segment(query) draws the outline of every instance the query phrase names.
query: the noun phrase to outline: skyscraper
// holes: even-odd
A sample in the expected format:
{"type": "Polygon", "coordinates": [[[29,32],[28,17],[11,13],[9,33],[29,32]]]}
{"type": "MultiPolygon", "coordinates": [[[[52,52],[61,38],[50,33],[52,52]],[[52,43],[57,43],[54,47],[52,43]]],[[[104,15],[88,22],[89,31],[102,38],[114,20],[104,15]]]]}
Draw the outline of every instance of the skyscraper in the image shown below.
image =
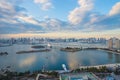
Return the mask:
{"type": "Polygon", "coordinates": [[[116,49],[120,49],[120,40],[118,39],[116,39],[115,42],[115,47],[116,49]]]}
{"type": "Polygon", "coordinates": [[[113,48],[113,42],[112,38],[108,40],[108,48],[111,49],[113,48]]]}

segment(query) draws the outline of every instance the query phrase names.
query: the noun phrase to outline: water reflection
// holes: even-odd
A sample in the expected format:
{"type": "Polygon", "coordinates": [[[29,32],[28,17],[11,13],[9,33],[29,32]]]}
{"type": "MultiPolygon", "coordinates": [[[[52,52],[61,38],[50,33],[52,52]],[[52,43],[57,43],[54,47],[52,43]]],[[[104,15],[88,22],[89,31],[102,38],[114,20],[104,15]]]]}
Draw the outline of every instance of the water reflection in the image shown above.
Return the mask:
{"type": "MultiPolygon", "coordinates": [[[[73,69],[78,68],[78,66],[95,65],[105,64],[112,63],[120,63],[120,55],[117,55],[112,53],[108,53],[104,51],[98,50],[85,50],[77,52],[72,53],[68,52],[64,52],[60,51],[60,48],[61,44],[60,46],[56,44],[56,46],[54,46],[50,52],[42,52],[34,53],[20,54],[16,54],[17,51],[27,50],[31,50],[31,45],[15,45],[8,47],[4,47],[0,48],[0,51],[6,52],[7,51],[9,53],[8,56],[0,56],[0,68],[6,66],[12,66],[14,70],[19,71],[24,71],[29,70],[33,71],[35,70],[39,70],[43,68],[43,65],[45,65],[45,69],[48,70],[56,70],[63,69],[61,65],[63,64],[67,64],[66,65],[69,69],[73,69]]],[[[64,47],[66,47],[63,44],[61,45],[64,47]]]]}
{"type": "Polygon", "coordinates": [[[108,54],[108,58],[109,62],[112,62],[114,57],[113,54],[114,53],[107,52],[108,54]]]}
{"type": "Polygon", "coordinates": [[[23,67],[30,66],[36,61],[36,56],[34,55],[35,56],[30,56],[21,60],[20,59],[19,67],[23,67]]]}
{"type": "Polygon", "coordinates": [[[116,54],[115,56],[115,60],[116,62],[120,62],[120,55],[116,54]]]}
{"type": "Polygon", "coordinates": [[[67,63],[70,69],[75,69],[79,67],[79,57],[75,54],[77,53],[66,53],[67,55],[67,59],[68,63],[67,63]]]}

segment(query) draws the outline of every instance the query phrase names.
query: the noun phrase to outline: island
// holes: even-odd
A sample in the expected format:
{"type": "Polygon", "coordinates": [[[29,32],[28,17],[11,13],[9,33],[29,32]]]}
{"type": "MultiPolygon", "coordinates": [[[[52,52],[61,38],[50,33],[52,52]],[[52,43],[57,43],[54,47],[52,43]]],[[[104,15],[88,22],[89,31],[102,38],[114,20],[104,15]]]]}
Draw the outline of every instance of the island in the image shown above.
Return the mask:
{"type": "Polygon", "coordinates": [[[74,52],[82,50],[81,48],[77,48],[67,47],[66,48],[62,48],[59,50],[69,52],[74,52]]]}
{"type": "Polygon", "coordinates": [[[72,52],[80,51],[85,50],[103,50],[108,52],[117,53],[115,54],[120,54],[120,50],[117,50],[105,48],[78,48],[66,47],[67,48],[62,48],[60,49],[61,51],[72,52]]]}
{"type": "Polygon", "coordinates": [[[40,52],[49,52],[51,50],[49,49],[45,49],[43,50],[35,50],[25,51],[21,51],[15,53],[17,54],[27,53],[40,52]]]}
{"type": "Polygon", "coordinates": [[[0,47],[5,47],[12,46],[12,44],[0,44],[0,47]]]}
{"type": "Polygon", "coordinates": [[[0,52],[0,56],[7,55],[8,55],[8,52],[0,52]]]}
{"type": "Polygon", "coordinates": [[[35,46],[30,47],[32,48],[45,48],[45,46],[39,45],[35,45],[35,46]]]}

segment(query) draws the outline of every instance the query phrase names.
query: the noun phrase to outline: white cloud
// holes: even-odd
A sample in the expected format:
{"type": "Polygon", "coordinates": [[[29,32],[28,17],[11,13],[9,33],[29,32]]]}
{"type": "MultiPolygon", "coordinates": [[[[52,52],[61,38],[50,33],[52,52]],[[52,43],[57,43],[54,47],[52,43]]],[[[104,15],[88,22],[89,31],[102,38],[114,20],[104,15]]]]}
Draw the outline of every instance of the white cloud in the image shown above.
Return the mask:
{"type": "Polygon", "coordinates": [[[16,23],[18,22],[14,19],[14,15],[16,15],[16,10],[15,12],[14,6],[13,6],[8,2],[5,1],[7,0],[3,1],[5,0],[1,1],[0,2],[0,16],[3,16],[1,17],[0,18],[0,22],[12,23],[16,23]],[[9,10],[9,15],[8,13],[9,10]]]}
{"type": "Polygon", "coordinates": [[[22,21],[27,22],[25,23],[30,23],[35,25],[39,25],[39,22],[36,20],[31,16],[27,16],[21,15],[22,16],[18,15],[20,16],[15,16],[22,21]]]}
{"type": "Polygon", "coordinates": [[[108,14],[101,14],[98,12],[93,11],[93,9],[94,5],[93,0],[78,0],[79,7],[77,7],[72,11],[70,13],[68,17],[69,22],[71,23],[77,28],[81,30],[88,31],[96,31],[110,29],[114,29],[119,28],[120,24],[119,21],[120,23],[120,15],[119,17],[120,11],[120,2],[116,3],[112,8],[108,14]]]}
{"type": "Polygon", "coordinates": [[[55,30],[59,31],[58,30],[62,29],[63,25],[65,29],[66,24],[63,24],[64,22],[57,19],[49,18],[48,17],[45,21],[41,21],[40,24],[40,25],[46,29],[47,30],[55,31],[55,30]]]}
{"type": "Polygon", "coordinates": [[[34,0],[35,3],[42,3],[40,4],[48,3],[50,1],[48,0],[34,0]]]}
{"type": "MultiPolygon", "coordinates": [[[[67,30],[76,31],[78,30],[83,31],[94,31],[116,29],[120,27],[120,16],[116,14],[119,14],[120,12],[120,2],[116,3],[112,8],[108,14],[101,14],[98,12],[93,11],[93,7],[94,5],[93,0],[78,0],[78,7],[75,7],[75,9],[71,11],[68,17],[69,21],[69,22],[58,20],[60,19],[50,18],[48,17],[50,16],[46,16],[45,15],[44,20],[40,21],[40,20],[34,18],[34,16],[28,15],[30,14],[22,9],[25,7],[20,7],[20,5],[16,6],[16,5],[12,3],[7,0],[0,0],[0,33],[10,33],[14,32],[18,33],[19,32],[36,31],[36,30],[39,31],[49,32],[60,31],[69,31],[67,30]]],[[[52,5],[52,4],[50,0],[34,0],[35,3],[40,4],[41,8],[45,9],[43,10],[48,10],[52,5]]]]}
{"type": "Polygon", "coordinates": [[[5,0],[2,1],[2,0],[0,2],[0,8],[3,8],[7,10],[14,11],[13,8],[13,6],[8,2],[5,1],[7,0],[3,1],[5,0]]]}
{"type": "Polygon", "coordinates": [[[84,11],[88,11],[92,9],[93,7],[93,0],[78,0],[78,2],[80,6],[80,8],[84,11]]]}
{"type": "Polygon", "coordinates": [[[40,4],[42,10],[49,10],[49,9],[53,8],[53,6],[51,2],[51,0],[34,0],[35,3],[40,4]]]}
{"type": "Polygon", "coordinates": [[[20,23],[24,22],[23,23],[33,24],[45,29],[46,30],[52,30],[50,31],[55,30],[59,30],[64,26],[65,26],[64,29],[66,27],[66,23],[65,25],[63,24],[64,22],[57,19],[52,18],[48,18],[44,20],[46,21],[41,21],[35,20],[35,18],[29,15],[30,16],[20,15],[15,17],[17,18],[22,22],[20,23]]]}
{"type": "Polygon", "coordinates": [[[61,25],[60,21],[59,21],[55,19],[50,19],[50,21],[48,22],[50,26],[55,27],[61,27],[61,26],[60,23],[61,25]]]}
{"type": "Polygon", "coordinates": [[[82,21],[86,18],[87,12],[88,14],[90,10],[91,11],[93,8],[93,0],[78,0],[79,7],[77,7],[73,10],[71,11],[68,17],[68,20],[73,24],[78,24],[84,22],[82,21]]]}
{"type": "MultiPolygon", "coordinates": [[[[22,11],[17,11],[23,8],[22,7],[16,6],[10,2],[6,0],[2,0],[4,1],[0,1],[0,23],[2,26],[3,22],[5,27],[5,24],[7,28],[9,23],[9,27],[14,27],[15,28],[20,27],[18,28],[23,28],[23,25],[25,27],[23,24],[24,21],[24,24],[28,24],[28,25],[32,24],[33,25],[40,26],[39,21],[34,18],[30,15],[27,15],[27,13],[21,10],[22,11]],[[16,25],[20,25],[21,26],[16,26],[16,25]]],[[[0,27],[2,27],[1,25],[0,27]]]]}
{"type": "Polygon", "coordinates": [[[0,18],[0,22],[4,22],[9,23],[16,24],[19,23],[15,20],[11,19],[7,18],[9,19],[2,18],[1,20],[0,18]]]}
{"type": "Polygon", "coordinates": [[[115,4],[112,8],[109,13],[109,15],[113,15],[120,14],[120,2],[119,2],[115,4]]]}
{"type": "Polygon", "coordinates": [[[49,19],[49,16],[47,15],[45,16],[44,17],[45,20],[49,19]]]}
{"type": "Polygon", "coordinates": [[[46,4],[42,5],[42,10],[49,10],[50,8],[54,8],[53,7],[52,3],[44,3],[46,4]]]}

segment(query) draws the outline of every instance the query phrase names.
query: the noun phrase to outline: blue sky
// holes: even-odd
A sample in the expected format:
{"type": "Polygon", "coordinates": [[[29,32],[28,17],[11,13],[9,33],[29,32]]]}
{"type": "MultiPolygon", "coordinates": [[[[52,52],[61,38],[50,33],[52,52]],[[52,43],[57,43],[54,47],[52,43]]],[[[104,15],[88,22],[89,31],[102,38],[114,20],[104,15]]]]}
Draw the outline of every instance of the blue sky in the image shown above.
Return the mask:
{"type": "MultiPolygon", "coordinates": [[[[90,34],[91,32],[91,35],[94,34],[101,32],[108,35],[111,37],[115,36],[120,37],[120,1],[118,0],[0,0],[0,34],[2,35],[7,34],[11,35],[26,34],[42,34],[47,35],[48,33],[52,33],[51,36],[54,34],[59,33],[66,35],[76,33],[75,35],[80,35],[81,33],[90,34]]],[[[74,37],[74,35],[71,36],[74,37]]],[[[58,36],[60,35],[55,35],[58,36]]]]}

